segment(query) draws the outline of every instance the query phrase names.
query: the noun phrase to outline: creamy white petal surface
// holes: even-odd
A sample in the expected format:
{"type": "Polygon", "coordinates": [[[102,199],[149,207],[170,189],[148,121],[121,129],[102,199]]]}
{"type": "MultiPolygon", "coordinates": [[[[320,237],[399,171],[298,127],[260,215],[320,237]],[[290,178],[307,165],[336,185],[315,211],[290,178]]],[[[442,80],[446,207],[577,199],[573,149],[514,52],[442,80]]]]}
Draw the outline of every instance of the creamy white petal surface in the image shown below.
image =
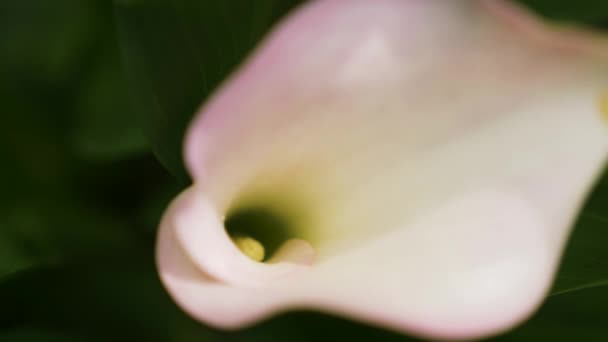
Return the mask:
{"type": "Polygon", "coordinates": [[[608,155],[608,43],[598,36],[580,31],[553,30],[524,11],[503,1],[437,0],[322,0],[309,3],[284,20],[243,66],[215,94],[193,121],[185,142],[185,160],[195,184],[176,199],[165,214],[159,232],[157,258],[161,279],[177,303],[195,318],[212,325],[229,328],[241,327],[290,308],[317,309],[423,336],[454,339],[478,337],[502,331],[527,318],[541,302],[551,284],[573,221],[608,155]],[[268,263],[257,263],[239,251],[224,228],[226,214],[251,206],[263,206],[288,218],[296,233],[268,263]]]}

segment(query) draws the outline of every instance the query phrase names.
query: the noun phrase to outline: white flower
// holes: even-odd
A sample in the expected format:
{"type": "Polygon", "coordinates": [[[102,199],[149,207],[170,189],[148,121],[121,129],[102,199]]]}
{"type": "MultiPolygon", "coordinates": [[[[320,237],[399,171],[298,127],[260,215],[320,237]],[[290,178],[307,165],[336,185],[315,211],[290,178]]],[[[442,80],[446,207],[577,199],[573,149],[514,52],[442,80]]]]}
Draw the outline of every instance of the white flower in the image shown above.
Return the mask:
{"type": "Polygon", "coordinates": [[[596,35],[574,30],[555,30],[509,2],[488,0],[318,0],[305,5],[284,21],[249,59],[216,93],[191,124],[185,145],[185,161],[195,184],[175,200],[162,219],[158,241],[157,259],[161,279],[177,303],[195,318],[218,327],[240,327],[293,307],[319,309],[401,331],[438,338],[473,338],[504,331],[532,314],[549,289],[574,218],[608,154],[608,43],[596,35]],[[265,240],[254,233],[231,237],[223,222],[248,210],[264,210],[285,221],[284,231],[276,231],[276,236],[290,235],[283,246],[264,262],[265,240]]]}

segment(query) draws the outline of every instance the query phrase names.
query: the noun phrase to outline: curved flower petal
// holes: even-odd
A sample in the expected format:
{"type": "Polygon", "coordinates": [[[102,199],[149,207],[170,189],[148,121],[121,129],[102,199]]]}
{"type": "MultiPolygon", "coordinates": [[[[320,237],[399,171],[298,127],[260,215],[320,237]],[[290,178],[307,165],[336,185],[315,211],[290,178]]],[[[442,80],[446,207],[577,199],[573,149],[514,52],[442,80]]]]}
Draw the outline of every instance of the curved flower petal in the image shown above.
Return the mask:
{"type": "Polygon", "coordinates": [[[605,105],[608,86],[608,46],[602,38],[578,31],[554,31],[513,5],[502,1],[436,0],[318,0],[301,8],[274,31],[252,58],[221,88],[191,124],[185,147],[186,164],[196,184],[177,198],[165,214],[160,228],[157,257],[161,278],[176,301],[195,318],[220,327],[240,327],[287,308],[318,308],[415,334],[447,338],[477,337],[502,331],[525,319],[539,304],[550,285],[573,220],[608,154],[608,125],[605,105]],[[224,228],[225,216],[250,206],[264,206],[289,220],[295,235],[266,263],[255,262],[239,251],[224,228]]]}

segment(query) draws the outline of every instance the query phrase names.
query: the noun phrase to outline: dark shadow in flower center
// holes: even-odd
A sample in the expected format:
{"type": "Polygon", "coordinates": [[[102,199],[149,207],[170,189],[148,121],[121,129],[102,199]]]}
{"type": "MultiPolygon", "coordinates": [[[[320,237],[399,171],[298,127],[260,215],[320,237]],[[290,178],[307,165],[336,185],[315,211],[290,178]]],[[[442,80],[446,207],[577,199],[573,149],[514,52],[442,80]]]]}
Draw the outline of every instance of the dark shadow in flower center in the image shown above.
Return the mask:
{"type": "Polygon", "coordinates": [[[226,230],[231,237],[243,236],[251,238],[258,241],[265,248],[265,254],[264,261],[271,257],[278,248],[286,241],[294,237],[287,218],[275,212],[268,208],[260,206],[261,207],[252,207],[240,208],[229,214],[226,218],[224,225],[226,230]]]}

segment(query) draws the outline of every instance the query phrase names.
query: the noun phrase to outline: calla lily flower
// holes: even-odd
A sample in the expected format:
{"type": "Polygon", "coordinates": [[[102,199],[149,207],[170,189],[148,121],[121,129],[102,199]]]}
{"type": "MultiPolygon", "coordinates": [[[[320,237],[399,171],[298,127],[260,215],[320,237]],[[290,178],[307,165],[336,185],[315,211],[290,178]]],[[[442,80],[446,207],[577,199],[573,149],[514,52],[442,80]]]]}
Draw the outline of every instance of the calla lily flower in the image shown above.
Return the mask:
{"type": "Polygon", "coordinates": [[[212,97],[192,122],[185,140],[185,162],[194,184],[173,201],[160,224],[156,258],[162,281],[178,305],[199,321],[222,328],[240,328],[289,309],[315,309],[421,336],[451,339],[474,338],[499,333],[526,319],[538,307],[549,290],[572,225],[608,154],[608,44],[601,36],[580,30],[551,27],[510,2],[487,0],[320,0],[307,3],[282,22],[233,76],[212,97]],[[268,234],[283,239],[274,250],[256,233],[236,234],[230,230],[229,221],[240,214],[247,226],[247,212],[261,210],[286,223],[268,234]]]}

